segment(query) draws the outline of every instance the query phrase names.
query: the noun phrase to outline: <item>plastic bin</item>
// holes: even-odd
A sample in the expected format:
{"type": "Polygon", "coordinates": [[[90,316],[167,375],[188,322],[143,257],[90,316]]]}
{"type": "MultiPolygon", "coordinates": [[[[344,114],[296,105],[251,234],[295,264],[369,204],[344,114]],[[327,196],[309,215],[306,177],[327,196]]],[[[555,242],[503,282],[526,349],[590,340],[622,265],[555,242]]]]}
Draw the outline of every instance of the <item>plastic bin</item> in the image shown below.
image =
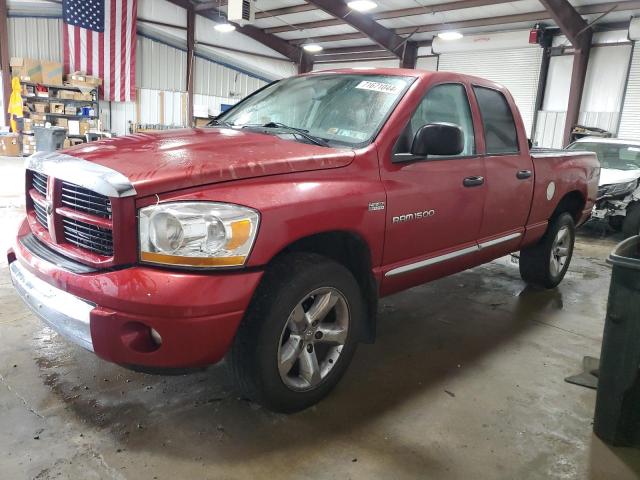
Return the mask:
{"type": "Polygon", "coordinates": [[[640,258],[640,236],[634,236],[618,244],[607,260],[613,266],[602,345],[594,424],[594,431],[601,439],[610,444],[620,446],[640,446],[640,258]]]}
{"type": "Polygon", "coordinates": [[[63,147],[64,142],[67,133],[67,129],[60,127],[53,127],[49,128],[37,126],[32,129],[34,129],[34,133],[36,145],[36,149],[39,153],[40,151],[49,152],[54,151],[63,147]]]}

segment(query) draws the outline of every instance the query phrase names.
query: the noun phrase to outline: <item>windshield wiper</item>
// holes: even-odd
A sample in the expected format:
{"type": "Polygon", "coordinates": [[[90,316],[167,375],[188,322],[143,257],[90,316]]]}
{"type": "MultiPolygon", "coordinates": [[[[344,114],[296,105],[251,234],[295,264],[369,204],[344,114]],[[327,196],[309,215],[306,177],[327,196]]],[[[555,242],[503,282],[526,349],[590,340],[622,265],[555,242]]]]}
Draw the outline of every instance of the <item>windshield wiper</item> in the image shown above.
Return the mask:
{"type": "Polygon", "coordinates": [[[234,125],[228,122],[220,120],[215,117],[213,117],[207,124],[207,126],[221,126],[230,128],[234,126],[234,125]]]}
{"type": "Polygon", "coordinates": [[[248,124],[243,126],[242,128],[251,127],[258,127],[272,129],[279,129],[286,130],[290,132],[294,135],[298,135],[304,138],[312,143],[320,146],[329,147],[329,143],[325,140],[319,137],[310,134],[307,130],[295,127],[289,126],[285,124],[278,122],[270,122],[261,125],[253,124],[248,124]]]}

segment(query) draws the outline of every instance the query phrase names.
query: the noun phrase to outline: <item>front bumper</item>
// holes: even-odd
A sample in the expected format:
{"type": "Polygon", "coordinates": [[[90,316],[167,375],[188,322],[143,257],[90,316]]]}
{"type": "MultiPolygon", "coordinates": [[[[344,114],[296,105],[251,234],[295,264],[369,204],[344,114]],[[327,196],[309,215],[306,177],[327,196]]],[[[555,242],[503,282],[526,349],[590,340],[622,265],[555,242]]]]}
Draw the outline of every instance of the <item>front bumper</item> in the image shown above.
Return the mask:
{"type": "Polygon", "coordinates": [[[55,330],[70,340],[88,350],[93,351],[90,327],[90,314],[95,305],[78,298],[41,280],[22,266],[19,261],[13,261],[9,267],[13,284],[16,290],[23,300],[39,318],[55,330]]]}
{"type": "Polygon", "coordinates": [[[221,272],[212,274],[185,272],[138,266],[83,274],[74,273],[38,257],[18,241],[8,257],[13,282],[19,294],[35,313],[59,333],[104,359],[118,364],[173,368],[183,368],[207,365],[218,361],[227,353],[250,300],[262,276],[262,271],[221,272]],[[155,332],[161,337],[161,343],[151,334],[155,332]]]}

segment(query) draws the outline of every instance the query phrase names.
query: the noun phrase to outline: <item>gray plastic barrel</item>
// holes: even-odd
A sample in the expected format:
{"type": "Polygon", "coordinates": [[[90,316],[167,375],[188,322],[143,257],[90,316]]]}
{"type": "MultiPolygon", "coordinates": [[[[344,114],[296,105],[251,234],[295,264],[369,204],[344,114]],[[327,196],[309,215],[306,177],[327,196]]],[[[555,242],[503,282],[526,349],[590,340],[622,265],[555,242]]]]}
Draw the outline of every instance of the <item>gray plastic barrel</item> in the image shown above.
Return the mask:
{"type": "Polygon", "coordinates": [[[34,133],[36,145],[36,150],[39,152],[50,152],[62,148],[66,137],[67,130],[62,127],[53,127],[49,128],[36,126],[38,127],[34,127],[34,133]]]}
{"type": "Polygon", "coordinates": [[[625,446],[640,445],[640,248],[640,236],[634,236],[618,244],[607,260],[613,266],[602,345],[594,425],[594,432],[603,440],[611,445],[625,446]]]}

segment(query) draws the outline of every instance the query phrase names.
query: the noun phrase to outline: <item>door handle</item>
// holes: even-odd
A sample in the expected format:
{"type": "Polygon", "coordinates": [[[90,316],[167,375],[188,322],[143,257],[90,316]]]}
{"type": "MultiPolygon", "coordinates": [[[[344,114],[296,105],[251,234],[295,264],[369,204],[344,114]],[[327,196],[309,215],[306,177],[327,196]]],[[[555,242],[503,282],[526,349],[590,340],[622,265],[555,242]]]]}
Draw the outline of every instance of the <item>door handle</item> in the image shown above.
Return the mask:
{"type": "Polygon", "coordinates": [[[516,173],[516,177],[519,179],[527,179],[531,177],[533,175],[532,174],[531,170],[520,170],[516,173]]]}
{"type": "Polygon", "coordinates": [[[463,181],[463,186],[467,187],[471,187],[480,186],[484,184],[484,177],[480,176],[469,176],[471,177],[466,177],[463,181]]]}

